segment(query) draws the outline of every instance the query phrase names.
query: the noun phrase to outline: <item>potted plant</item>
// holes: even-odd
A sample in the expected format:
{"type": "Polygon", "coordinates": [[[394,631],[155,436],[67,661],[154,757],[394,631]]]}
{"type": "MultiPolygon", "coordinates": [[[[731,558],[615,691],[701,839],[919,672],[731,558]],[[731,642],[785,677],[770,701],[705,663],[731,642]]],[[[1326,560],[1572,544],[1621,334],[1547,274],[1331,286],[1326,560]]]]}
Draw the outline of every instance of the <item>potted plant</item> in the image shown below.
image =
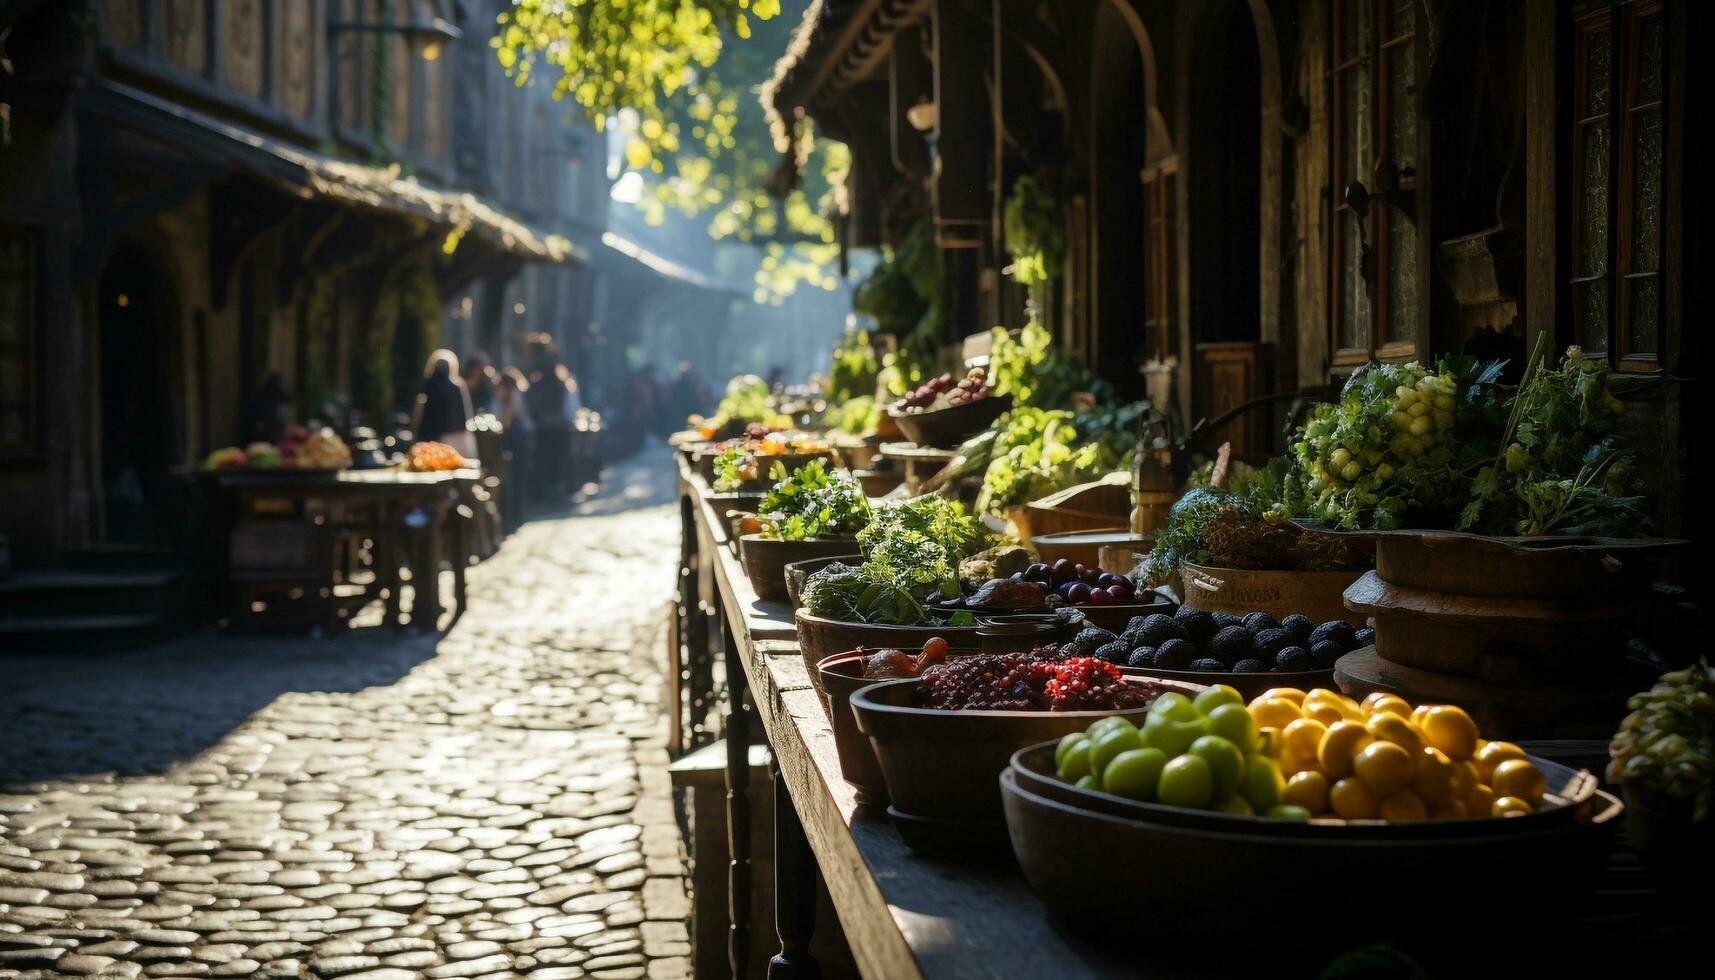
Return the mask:
{"type": "Polygon", "coordinates": [[[788,597],[784,569],[790,562],[849,554],[857,549],[855,535],[869,523],[870,509],[861,489],[847,477],[830,469],[826,458],[815,458],[789,471],[783,462],[774,461],[770,475],[775,482],[757,511],[764,529],[739,537],[741,561],[758,596],[769,601],[783,601],[788,597]]]}
{"type": "Polygon", "coordinates": [[[1633,696],[1627,705],[1632,709],[1611,742],[1608,780],[1621,786],[1626,807],[1629,844],[1664,882],[1675,888],[1703,888],[1715,863],[1715,731],[1715,669],[1703,658],[1690,667],[1665,674],[1650,690],[1633,696]]]}

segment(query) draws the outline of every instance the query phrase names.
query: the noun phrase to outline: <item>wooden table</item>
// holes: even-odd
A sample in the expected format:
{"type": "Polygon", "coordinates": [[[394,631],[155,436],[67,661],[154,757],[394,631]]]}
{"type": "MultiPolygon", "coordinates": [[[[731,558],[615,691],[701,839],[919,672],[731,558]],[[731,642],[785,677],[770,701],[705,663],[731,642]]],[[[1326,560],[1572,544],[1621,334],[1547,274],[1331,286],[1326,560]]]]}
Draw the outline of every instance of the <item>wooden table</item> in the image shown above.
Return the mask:
{"type": "MultiPolygon", "coordinates": [[[[222,537],[220,556],[223,581],[231,582],[231,553],[227,543],[238,520],[259,510],[264,501],[281,502],[294,513],[302,515],[312,503],[350,509],[374,509],[372,580],[352,601],[385,600],[385,621],[396,626],[401,622],[401,568],[407,561],[402,539],[407,516],[420,509],[427,519],[421,527],[420,557],[411,564],[419,579],[412,616],[413,624],[433,630],[443,610],[437,586],[439,557],[450,546],[455,557],[465,555],[464,522],[457,513],[458,500],[482,479],[477,469],[417,472],[391,468],[307,471],[283,468],[204,471],[204,476],[222,498],[218,523],[222,537]]],[[[455,616],[462,615],[466,605],[465,560],[453,560],[455,616]]],[[[312,586],[332,589],[335,573],[330,556],[316,556],[312,586]]],[[[331,603],[326,625],[334,624],[331,603]]]]}
{"type": "MultiPolygon", "coordinates": [[[[800,658],[789,606],[758,599],[727,539],[725,518],[707,501],[711,493],[689,465],[681,461],[678,486],[688,535],[679,628],[697,631],[724,660],[727,678],[725,729],[728,769],[729,909],[749,909],[750,816],[745,798],[753,720],[759,720],[773,757],[777,937],[750,937],[742,914],[732,915],[731,962],[745,963],[752,942],[780,943],[770,978],[813,975],[806,949],[813,925],[817,877],[824,881],[862,974],[889,980],[917,977],[1169,977],[1195,974],[1094,945],[1054,921],[1010,863],[984,867],[919,859],[907,848],[883,812],[857,804],[841,774],[829,723],[800,658]]],[[[1691,930],[1662,926],[1677,913],[1670,902],[1644,885],[1634,859],[1622,851],[1615,858],[1579,934],[1600,940],[1620,963],[1635,942],[1688,942],[1691,930]]],[[[1529,901],[1528,887],[1492,902],[1529,901]]],[[[696,649],[676,645],[675,655],[695,659],[696,649]]],[[[681,677],[695,672],[682,660],[681,677]]],[[[720,700],[712,687],[702,697],[720,700]]]]}

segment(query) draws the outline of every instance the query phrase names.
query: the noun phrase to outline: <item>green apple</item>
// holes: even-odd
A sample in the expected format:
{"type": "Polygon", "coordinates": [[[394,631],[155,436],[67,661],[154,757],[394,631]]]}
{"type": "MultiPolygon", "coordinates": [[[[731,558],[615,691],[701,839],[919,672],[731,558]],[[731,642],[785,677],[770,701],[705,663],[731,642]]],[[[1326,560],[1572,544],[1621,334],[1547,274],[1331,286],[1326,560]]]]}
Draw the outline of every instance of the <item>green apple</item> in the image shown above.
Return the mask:
{"type": "Polygon", "coordinates": [[[1192,808],[1206,808],[1213,798],[1213,778],[1208,762],[1200,756],[1185,754],[1171,759],[1164,767],[1157,785],[1157,800],[1164,804],[1192,808]]]}
{"type": "Polygon", "coordinates": [[[1084,734],[1092,739],[1103,732],[1113,728],[1126,728],[1135,731],[1137,726],[1125,717],[1117,715],[1110,715],[1097,720],[1090,725],[1084,734]]]}
{"type": "Polygon", "coordinates": [[[1056,746],[1055,755],[1055,762],[1057,767],[1062,767],[1067,754],[1078,743],[1086,741],[1088,736],[1082,732],[1074,732],[1063,737],[1056,746]]]}
{"type": "Polygon", "coordinates": [[[1311,818],[1311,814],[1305,807],[1291,804],[1278,804],[1266,810],[1265,815],[1270,818],[1307,821],[1311,818]]]}
{"type": "Polygon", "coordinates": [[[1219,736],[1226,739],[1246,752],[1253,751],[1257,744],[1257,729],[1253,718],[1248,709],[1242,704],[1223,703],[1215,707],[1207,714],[1205,727],[1209,734],[1219,736]]]}
{"type": "Polygon", "coordinates": [[[1236,815],[1255,816],[1254,811],[1246,799],[1241,795],[1234,795],[1217,804],[1214,809],[1219,812],[1236,815]]]}
{"type": "Polygon", "coordinates": [[[1161,717],[1176,721],[1187,722],[1199,721],[1202,716],[1190,699],[1181,693],[1169,691],[1160,695],[1150,707],[1150,718],[1161,717]]]}
{"type": "Polygon", "coordinates": [[[1090,739],[1082,739],[1068,750],[1057,766],[1057,774],[1060,779],[1067,782],[1075,782],[1083,776],[1091,775],[1090,752],[1090,739]]]}
{"type": "Polygon", "coordinates": [[[1085,774],[1076,781],[1075,786],[1082,789],[1099,791],[1101,788],[1095,775],[1091,774],[1085,774]]]}
{"type": "Polygon", "coordinates": [[[1089,748],[1089,772],[1099,775],[1105,771],[1106,767],[1116,756],[1125,751],[1141,748],[1139,733],[1128,725],[1124,727],[1110,727],[1088,740],[1089,748]]]}
{"type": "Polygon", "coordinates": [[[1245,767],[1243,753],[1231,742],[1217,735],[1206,735],[1195,740],[1188,749],[1189,754],[1203,758],[1209,766],[1213,782],[1213,799],[1223,800],[1231,796],[1237,788],[1245,767]]]}
{"type": "Polygon", "coordinates": [[[1259,754],[1253,754],[1246,757],[1245,768],[1238,790],[1256,812],[1266,812],[1281,802],[1285,781],[1275,760],[1259,754]]]}
{"type": "Polygon", "coordinates": [[[1245,702],[1241,694],[1231,686],[1218,684],[1206,688],[1195,697],[1193,704],[1202,714],[1209,715],[1217,708],[1223,705],[1238,705],[1243,708],[1245,702]]]}
{"type": "Polygon", "coordinates": [[[1104,790],[1109,793],[1143,801],[1151,801],[1155,798],[1160,776],[1169,758],[1159,749],[1152,748],[1129,749],[1114,757],[1103,771],[1102,784],[1104,790]]]}
{"type": "Polygon", "coordinates": [[[1201,720],[1180,721],[1153,714],[1147,718],[1141,733],[1141,741],[1144,746],[1158,749],[1171,758],[1184,753],[1194,741],[1206,733],[1201,720]]]}

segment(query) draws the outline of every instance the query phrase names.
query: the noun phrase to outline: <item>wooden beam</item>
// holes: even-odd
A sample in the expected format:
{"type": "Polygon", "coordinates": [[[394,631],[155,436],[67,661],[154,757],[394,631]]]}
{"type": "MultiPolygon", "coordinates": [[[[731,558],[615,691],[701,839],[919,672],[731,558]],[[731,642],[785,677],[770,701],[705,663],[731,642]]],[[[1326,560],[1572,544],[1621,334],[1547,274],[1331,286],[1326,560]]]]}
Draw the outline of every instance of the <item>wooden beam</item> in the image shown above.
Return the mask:
{"type": "Polygon", "coordinates": [[[1525,218],[1524,349],[1535,350],[1539,337],[1545,335],[1554,347],[1558,289],[1557,218],[1556,50],[1558,5],[1554,0],[1526,0],[1524,50],[1525,100],[1525,218]]]}
{"type": "Polygon", "coordinates": [[[970,16],[959,0],[936,0],[933,10],[934,84],[936,108],[936,156],[932,170],[931,185],[936,242],[942,248],[977,248],[984,242],[990,217],[987,161],[990,150],[983,132],[989,111],[988,96],[984,84],[987,38],[968,28],[970,16]]]}

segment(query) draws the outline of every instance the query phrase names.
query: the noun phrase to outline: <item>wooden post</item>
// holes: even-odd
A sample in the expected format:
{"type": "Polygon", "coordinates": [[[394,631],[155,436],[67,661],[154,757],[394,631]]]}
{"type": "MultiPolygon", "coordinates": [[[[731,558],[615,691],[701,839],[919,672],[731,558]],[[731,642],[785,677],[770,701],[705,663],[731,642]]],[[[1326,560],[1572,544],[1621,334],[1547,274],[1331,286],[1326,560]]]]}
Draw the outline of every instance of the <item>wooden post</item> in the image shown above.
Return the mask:
{"type": "Polygon", "coordinates": [[[745,702],[748,691],[741,651],[724,616],[717,613],[721,620],[720,628],[729,694],[729,708],[725,729],[727,769],[727,825],[729,849],[728,884],[729,928],[728,957],[733,977],[744,977],[750,955],[751,875],[751,814],[748,796],[751,725],[745,702]]]}
{"type": "Polygon", "coordinates": [[[1558,286],[1556,241],[1557,225],[1556,39],[1558,6],[1553,0],[1527,0],[1524,16],[1525,133],[1525,215],[1524,350],[1535,350],[1540,336],[1547,334],[1550,348],[1556,346],[1555,331],[1558,286]]]}
{"type": "Polygon", "coordinates": [[[819,875],[814,855],[811,851],[787,785],[777,763],[771,762],[773,801],[775,920],[781,951],[771,959],[767,973],[769,980],[811,980],[819,975],[819,967],[808,948],[814,932],[819,875]]]}
{"type": "Polygon", "coordinates": [[[936,244],[943,249],[976,248],[982,244],[991,206],[986,170],[987,147],[983,132],[989,108],[983,78],[985,37],[978,23],[963,10],[958,0],[936,0],[933,12],[934,85],[936,108],[936,155],[932,166],[931,189],[936,244]]]}

